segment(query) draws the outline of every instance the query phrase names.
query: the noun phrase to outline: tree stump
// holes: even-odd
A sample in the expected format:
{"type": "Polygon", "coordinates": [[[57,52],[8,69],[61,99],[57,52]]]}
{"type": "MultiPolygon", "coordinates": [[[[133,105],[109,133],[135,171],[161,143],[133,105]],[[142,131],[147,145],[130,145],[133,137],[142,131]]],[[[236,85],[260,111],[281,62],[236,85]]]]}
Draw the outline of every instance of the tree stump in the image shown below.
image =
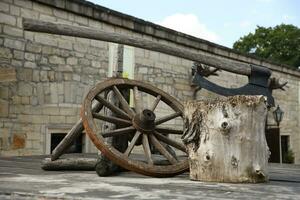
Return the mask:
{"type": "Polygon", "coordinates": [[[268,172],[267,168],[269,152],[265,136],[265,127],[267,112],[266,99],[262,96],[233,96],[218,100],[191,101],[185,103],[184,108],[185,129],[182,138],[186,146],[189,155],[190,175],[190,179],[195,180],[203,181],[224,182],[239,183],[243,182],[248,183],[268,182],[268,172]]]}

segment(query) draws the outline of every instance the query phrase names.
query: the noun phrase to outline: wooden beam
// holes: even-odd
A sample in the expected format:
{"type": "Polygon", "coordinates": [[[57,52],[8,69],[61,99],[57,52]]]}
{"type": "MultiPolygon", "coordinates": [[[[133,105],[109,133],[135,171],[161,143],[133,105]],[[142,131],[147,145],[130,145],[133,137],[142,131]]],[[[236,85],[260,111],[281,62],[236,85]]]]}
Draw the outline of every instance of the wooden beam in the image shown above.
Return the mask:
{"type": "Polygon", "coordinates": [[[70,36],[99,40],[117,43],[141,48],[159,52],[182,58],[189,60],[198,62],[221,69],[231,72],[243,75],[250,75],[251,71],[250,64],[215,55],[212,55],[200,50],[197,52],[190,50],[182,49],[175,46],[142,38],[124,35],[118,33],[101,31],[94,28],[85,27],[81,26],[76,26],[57,23],[43,21],[31,19],[23,18],[23,24],[24,30],[30,31],[47,33],[70,36]]]}

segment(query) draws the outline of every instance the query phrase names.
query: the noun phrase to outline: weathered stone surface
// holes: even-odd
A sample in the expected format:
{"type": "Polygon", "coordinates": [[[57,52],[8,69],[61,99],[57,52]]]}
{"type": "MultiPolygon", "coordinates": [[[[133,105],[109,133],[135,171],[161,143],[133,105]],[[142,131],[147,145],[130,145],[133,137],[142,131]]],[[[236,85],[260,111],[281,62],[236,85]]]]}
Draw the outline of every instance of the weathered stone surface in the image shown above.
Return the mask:
{"type": "Polygon", "coordinates": [[[42,48],[41,46],[35,43],[28,43],[30,42],[26,43],[26,51],[37,53],[40,53],[42,48]]]}
{"type": "Polygon", "coordinates": [[[6,24],[3,28],[3,33],[4,33],[11,36],[22,37],[23,35],[23,30],[18,28],[10,27],[12,26],[6,26],[6,24]]]}
{"type": "Polygon", "coordinates": [[[33,89],[31,85],[27,83],[21,82],[19,82],[18,85],[18,94],[21,96],[31,96],[33,92],[33,89]]]}
{"type": "Polygon", "coordinates": [[[1,12],[0,15],[0,23],[2,24],[6,24],[14,26],[16,25],[16,17],[6,14],[5,14],[1,12]]]}
{"type": "Polygon", "coordinates": [[[24,63],[24,67],[27,68],[37,68],[37,66],[35,62],[27,61],[24,63]]]}
{"type": "Polygon", "coordinates": [[[0,68],[0,83],[3,82],[10,82],[18,80],[16,78],[16,72],[14,68],[0,68]]]}
{"type": "Polygon", "coordinates": [[[54,64],[65,64],[65,59],[61,57],[55,56],[50,56],[49,59],[49,63],[54,64]]]}
{"type": "Polygon", "coordinates": [[[0,58],[12,58],[12,54],[10,49],[8,48],[0,47],[0,58]]]}
{"type": "Polygon", "coordinates": [[[4,46],[7,47],[14,49],[23,50],[24,50],[25,46],[25,43],[22,41],[12,39],[6,38],[5,38],[4,42],[4,46]]]}
{"type": "Polygon", "coordinates": [[[14,134],[13,136],[12,149],[21,149],[25,147],[25,143],[27,142],[25,142],[26,138],[24,134],[14,134]]]}
{"type": "Polygon", "coordinates": [[[0,117],[8,117],[9,113],[9,105],[8,101],[4,100],[1,100],[0,98],[0,117]]]}

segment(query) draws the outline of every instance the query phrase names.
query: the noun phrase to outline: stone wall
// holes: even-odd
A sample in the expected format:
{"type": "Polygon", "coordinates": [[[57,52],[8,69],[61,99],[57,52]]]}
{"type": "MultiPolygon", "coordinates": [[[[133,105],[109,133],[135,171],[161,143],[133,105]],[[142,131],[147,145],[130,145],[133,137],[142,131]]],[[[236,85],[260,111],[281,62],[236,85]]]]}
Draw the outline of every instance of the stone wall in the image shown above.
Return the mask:
{"type": "MultiPolygon", "coordinates": [[[[109,46],[107,42],[22,31],[22,21],[23,17],[91,27],[107,31],[140,37],[169,44],[196,52],[202,52],[219,57],[225,57],[243,62],[267,66],[274,71],[273,75],[289,82],[289,87],[284,91],[275,91],[274,95],[277,102],[285,112],[284,120],[281,124],[281,134],[290,136],[290,142],[296,157],[296,162],[300,163],[300,77],[300,73],[271,62],[239,54],[230,49],[190,36],[120,13],[80,0],[73,1],[67,0],[2,0],[0,4],[0,131],[0,155],[27,155],[48,153],[46,149],[49,133],[57,131],[67,131],[79,118],[79,110],[82,100],[89,89],[97,82],[107,78],[109,62],[109,46]]],[[[193,99],[193,92],[190,85],[192,61],[186,60],[156,52],[135,48],[135,79],[148,82],[167,92],[181,101],[193,99]]],[[[247,82],[247,77],[221,71],[217,77],[210,77],[211,80],[226,87],[238,87],[247,82]]],[[[197,99],[204,98],[213,98],[218,96],[202,89],[197,95],[197,99]]],[[[91,144],[86,140],[85,152],[96,151],[91,144]]],[[[268,123],[273,124],[271,116],[268,123]]]]}

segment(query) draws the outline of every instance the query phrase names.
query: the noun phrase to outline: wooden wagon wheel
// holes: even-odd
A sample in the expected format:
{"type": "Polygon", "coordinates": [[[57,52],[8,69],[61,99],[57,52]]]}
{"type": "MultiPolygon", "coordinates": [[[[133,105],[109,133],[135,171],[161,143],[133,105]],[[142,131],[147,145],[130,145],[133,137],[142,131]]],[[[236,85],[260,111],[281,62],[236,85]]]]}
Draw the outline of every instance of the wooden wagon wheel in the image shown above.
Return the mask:
{"type": "Polygon", "coordinates": [[[180,137],[182,133],[182,128],[177,130],[173,128],[161,127],[163,123],[180,118],[182,121],[182,114],[183,106],[179,101],[161,90],[143,82],[132,80],[116,78],[112,78],[98,84],[90,90],[85,98],[81,111],[81,115],[86,132],[92,141],[99,150],[113,162],[129,170],[146,175],[158,177],[164,177],[173,176],[182,173],[188,169],[188,163],[185,146],[181,142],[180,137]],[[125,152],[121,152],[106,142],[104,138],[126,134],[132,138],[125,152]],[[116,115],[113,117],[105,116],[100,113],[96,113],[92,111],[92,104],[97,100],[116,115]],[[163,117],[156,119],[156,108],[160,101],[174,112],[163,117]],[[114,130],[103,132],[98,125],[99,121],[107,122],[122,125],[122,128],[118,128],[114,130]],[[106,93],[110,91],[113,91],[121,106],[120,108],[110,103],[101,93],[106,93]],[[131,90],[133,94],[134,108],[132,109],[127,102],[121,92],[124,89],[131,90]],[[143,148],[142,155],[145,159],[136,159],[131,153],[139,140],[143,148]],[[155,160],[157,156],[152,153],[150,146],[154,146],[154,148],[160,152],[160,159],[162,156],[165,160],[164,164],[155,160]],[[142,95],[150,95],[153,99],[151,105],[142,104],[142,95]],[[170,150],[171,146],[175,150],[172,154],[170,150]],[[179,154],[174,154],[174,152],[179,152],[179,154]],[[179,156],[180,152],[183,156],[179,156]]]}

